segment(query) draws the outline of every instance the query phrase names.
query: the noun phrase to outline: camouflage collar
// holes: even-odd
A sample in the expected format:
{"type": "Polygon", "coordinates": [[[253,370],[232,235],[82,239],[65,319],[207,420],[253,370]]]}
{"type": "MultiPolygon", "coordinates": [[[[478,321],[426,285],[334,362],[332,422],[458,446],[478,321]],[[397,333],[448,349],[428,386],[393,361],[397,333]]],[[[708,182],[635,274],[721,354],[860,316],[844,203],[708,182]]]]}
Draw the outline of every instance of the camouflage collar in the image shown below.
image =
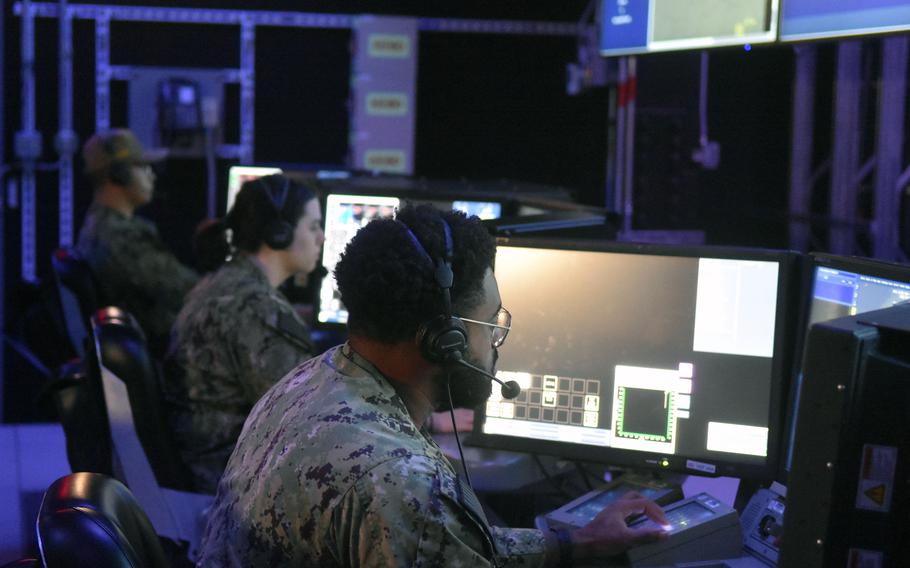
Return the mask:
{"type": "Polygon", "coordinates": [[[249,254],[240,252],[232,256],[226,266],[230,266],[237,270],[242,271],[249,274],[251,278],[255,278],[260,283],[267,287],[270,291],[273,289],[262,269],[251,259],[249,254]]]}

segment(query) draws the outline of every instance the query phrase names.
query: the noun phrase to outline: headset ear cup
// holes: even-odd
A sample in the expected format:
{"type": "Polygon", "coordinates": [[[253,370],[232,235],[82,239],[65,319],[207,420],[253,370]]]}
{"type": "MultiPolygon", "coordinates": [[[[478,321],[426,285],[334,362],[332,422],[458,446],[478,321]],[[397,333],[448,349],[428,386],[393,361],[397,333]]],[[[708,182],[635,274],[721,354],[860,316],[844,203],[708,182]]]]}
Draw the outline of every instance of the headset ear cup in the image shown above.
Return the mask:
{"type": "Polygon", "coordinates": [[[109,165],[108,177],[112,183],[126,187],[130,185],[132,181],[132,176],[131,165],[125,162],[119,161],[114,161],[109,165]]]}
{"type": "Polygon", "coordinates": [[[420,327],[418,334],[421,352],[426,359],[434,363],[441,364],[453,363],[464,358],[468,350],[467,335],[463,322],[457,318],[440,315],[420,327]]]}
{"type": "Polygon", "coordinates": [[[266,228],[266,230],[263,241],[274,250],[282,250],[288,248],[293,241],[294,233],[294,229],[288,222],[281,220],[271,222],[266,228]]]}

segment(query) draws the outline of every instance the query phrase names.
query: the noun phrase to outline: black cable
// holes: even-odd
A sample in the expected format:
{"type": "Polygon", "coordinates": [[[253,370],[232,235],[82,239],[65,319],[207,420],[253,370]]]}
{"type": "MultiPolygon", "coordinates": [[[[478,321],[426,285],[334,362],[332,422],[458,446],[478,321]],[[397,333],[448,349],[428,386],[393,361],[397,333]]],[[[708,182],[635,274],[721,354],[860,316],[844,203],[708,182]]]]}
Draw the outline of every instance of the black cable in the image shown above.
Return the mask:
{"type": "MultiPolygon", "coordinates": [[[[472,492],[474,491],[464,456],[457,428],[453,402],[450,385],[450,378],[451,374],[446,372],[446,386],[449,405],[449,410],[454,434],[456,441],[463,470],[465,475],[465,479],[472,492]]],[[[493,568],[500,568],[496,557],[497,551],[492,532],[484,528],[484,532],[488,532],[487,537],[490,544],[492,555],[490,559],[493,568]]]]}
{"type": "Polygon", "coordinates": [[[456,419],[454,413],[454,408],[450,385],[450,373],[446,373],[446,385],[449,405],[449,409],[454,435],[459,453],[460,459],[467,483],[473,492],[473,484],[472,484],[464,456],[456,423],[456,419]]]}

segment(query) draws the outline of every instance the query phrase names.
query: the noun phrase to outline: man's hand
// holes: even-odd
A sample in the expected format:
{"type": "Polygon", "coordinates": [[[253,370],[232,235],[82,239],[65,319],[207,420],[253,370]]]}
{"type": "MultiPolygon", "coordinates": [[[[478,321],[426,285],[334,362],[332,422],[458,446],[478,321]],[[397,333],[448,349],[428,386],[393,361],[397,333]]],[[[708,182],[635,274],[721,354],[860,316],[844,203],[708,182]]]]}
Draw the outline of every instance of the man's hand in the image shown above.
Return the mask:
{"type": "Polygon", "coordinates": [[[575,560],[606,557],[619,554],[633,547],[665,539],[667,534],[667,528],[629,528],[625,520],[631,516],[643,514],[662,527],[669,527],[669,523],[662,510],[657,504],[637,493],[633,492],[610,504],[587,525],[572,532],[573,556],[575,560]]]}

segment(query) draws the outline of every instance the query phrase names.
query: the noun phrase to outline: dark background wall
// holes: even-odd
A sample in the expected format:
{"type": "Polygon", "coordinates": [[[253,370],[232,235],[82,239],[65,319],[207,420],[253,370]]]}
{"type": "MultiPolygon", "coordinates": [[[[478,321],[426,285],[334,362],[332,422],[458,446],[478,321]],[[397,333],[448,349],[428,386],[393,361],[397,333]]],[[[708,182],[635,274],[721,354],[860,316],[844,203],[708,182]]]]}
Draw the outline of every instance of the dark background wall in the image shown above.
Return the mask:
{"type": "MultiPolygon", "coordinates": [[[[697,51],[639,56],[634,227],[646,229],[704,229],[710,243],[785,247],[790,108],[793,56],[791,47],[761,47],[748,52],[738,47],[711,51],[710,136],[722,145],[721,167],[707,172],[692,162],[691,153],[698,143],[697,105],[699,58],[697,51]]],[[[571,98],[565,91],[565,65],[576,57],[575,38],[473,34],[421,33],[417,84],[416,175],[434,178],[507,179],[573,188],[581,202],[604,206],[607,147],[608,95],[604,87],[571,98]]],[[[343,166],[347,153],[351,31],[271,28],[258,29],[256,47],[255,161],[288,165],[343,166]]],[[[239,29],[231,26],[173,25],[115,22],[111,26],[111,56],[113,64],[197,67],[238,67],[239,29]]],[[[584,0],[553,2],[462,2],[439,5],[422,2],[344,2],[331,5],[312,1],[188,1],[148,0],[140,5],[275,10],[327,11],[434,17],[576,21],[588,3],[584,0]]],[[[205,167],[201,160],[169,160],[160,172],[157,198],[143,213],[157,222],[166,241],[186,262],[191,262],[190,235],[205,212],[205,167]]],[[[56,160],[52,139],[57,130],[57,20],[37,19],[36,26],[37,127],[44,134],[43,162],[56,160]]],[[[40,289],[20,283],[19,211],[7,208],[4,215],[6,331],[20,335],[41,332],[24,310],[38,300],[40,289]]],[[[74,20],[74,127],[83,142],[94,129],[94,23],[74,20]]],[[[6,163],[12,160],[13,135],[20,127],[19,19],[12,15],[12,2],[4,2],[3,54],[5,66],[4,95],[6,163]]],[[[50,252],[57,246],[57,174],[49,172],[38,175],[38,275],[47,275],[50,252]]],[[[126,82],[112,82],[112,125],[126,127],[128,92],[126,82]]],[[[238,139],[239,94],[236,88],[227,90],[225,131],[228,143],[238,139]]],[[[76,227],[80,223],[91,197],[86,182],[77,176],[76,227]]],[[[220,161],[220,186],[225,185],[228,161],[220,161]]],[[[139,4],[120,0],[103,4],[139,4]]]]}

